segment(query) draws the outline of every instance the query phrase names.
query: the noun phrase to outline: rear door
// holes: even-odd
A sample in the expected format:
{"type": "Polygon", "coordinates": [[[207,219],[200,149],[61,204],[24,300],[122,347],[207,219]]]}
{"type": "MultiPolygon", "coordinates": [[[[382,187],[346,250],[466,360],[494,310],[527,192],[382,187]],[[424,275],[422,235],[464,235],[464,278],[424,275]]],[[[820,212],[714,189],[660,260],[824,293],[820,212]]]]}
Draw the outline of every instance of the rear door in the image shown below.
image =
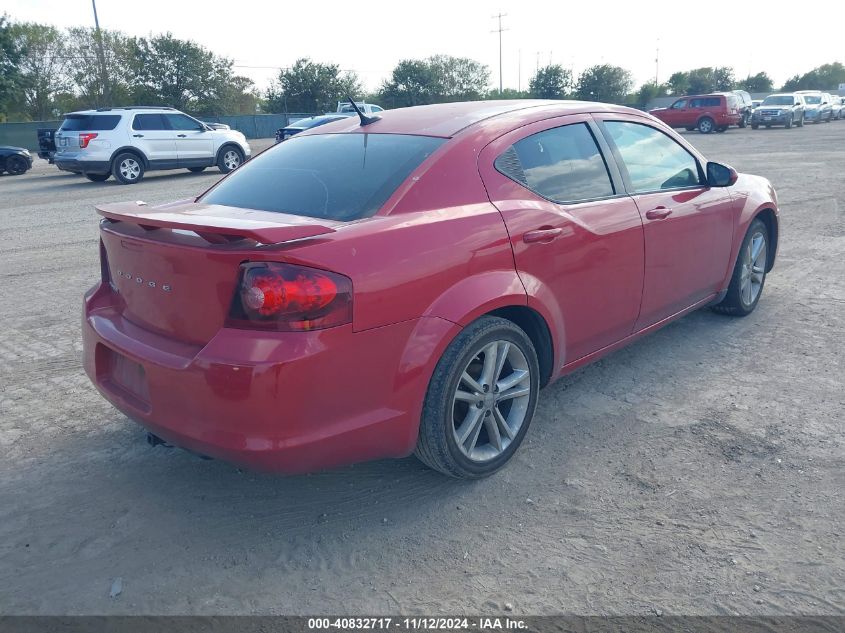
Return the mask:
{"type": "Polygon", "coordinates": [[[214,156],[214,145],[212,133],[206,130],[200,122],[182,113],[168,113],[164,115],[175,136],[179,167],[211,166],[214,156]]]}
{"type": "Polygon", "coordinates": [[[639,330],[674,314],[717,292],[727,274],[738,205],[732,198],[727,188],[712,188],[704,184],[704,167],[693,154],[676,140],[644,119],[614,114],[596,115],[607,141],[613,149],[626,187],[640,211],[644,224],[645,250],[645,275],[641,310],[635,328],[639,330]]]}
{"type": "Polygon", "coordinates": [[[643,228],[636,205],[621,189],[621,181],[614,165],[606,162],[601,147],[607,149],[589,115],[572,115],[535,123],[506,134],[484,148],[479,157],[479,168],[491,201],[501,212],[507,227],[517,270],[529,294],[529,305],[545,306],[554,312],[555,325],[565,336],[564,362],[569,363],[611,344],[630,334],[638,313],[643,279],[643,228]]]}
{"type": "Polygon", "coordinates": [[[175,134],[169,127],[162,114],[158,113],[137,113],[134,117],[131,127],[130,134],[132,145],[138,148],[146,155],[151,167],[160,169],[173,168],[177,167],[177,158],[175,134]]]}

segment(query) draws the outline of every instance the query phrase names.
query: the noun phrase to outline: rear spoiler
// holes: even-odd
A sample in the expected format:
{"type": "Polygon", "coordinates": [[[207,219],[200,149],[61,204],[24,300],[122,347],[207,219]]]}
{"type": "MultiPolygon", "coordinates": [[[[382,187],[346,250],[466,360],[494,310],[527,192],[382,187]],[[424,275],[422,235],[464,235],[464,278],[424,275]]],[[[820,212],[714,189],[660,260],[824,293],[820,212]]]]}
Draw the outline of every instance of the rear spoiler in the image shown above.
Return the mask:
{"type": "Polygon", "coordinates": [[[192,199],[154,207],[150,207],[143,201],[109,204],[96,207],[97,213],[112,222],[135,224],[146,230],[173,229],[192,231],[211,244],[221,244],[244,239],[249,239],[266,245],[334,233],[336,222],[315,223],[313,219],[295,215],[196,203],[192,199]]]}

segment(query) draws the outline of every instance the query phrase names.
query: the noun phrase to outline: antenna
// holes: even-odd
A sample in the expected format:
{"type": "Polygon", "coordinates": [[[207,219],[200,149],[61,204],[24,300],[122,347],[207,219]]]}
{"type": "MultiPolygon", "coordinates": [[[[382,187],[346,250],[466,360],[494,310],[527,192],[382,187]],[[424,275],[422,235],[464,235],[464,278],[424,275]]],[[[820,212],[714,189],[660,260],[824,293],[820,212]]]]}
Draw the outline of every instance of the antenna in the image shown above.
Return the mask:
{"type": "Polygon", "coordinates": [[[358,115],[361,121],[361,126],[365,126],[371,124],[382,118],[378,115],[365,115],[360,109],[351,96],[347,94],[347,98],[350,103],[358,115]]]}

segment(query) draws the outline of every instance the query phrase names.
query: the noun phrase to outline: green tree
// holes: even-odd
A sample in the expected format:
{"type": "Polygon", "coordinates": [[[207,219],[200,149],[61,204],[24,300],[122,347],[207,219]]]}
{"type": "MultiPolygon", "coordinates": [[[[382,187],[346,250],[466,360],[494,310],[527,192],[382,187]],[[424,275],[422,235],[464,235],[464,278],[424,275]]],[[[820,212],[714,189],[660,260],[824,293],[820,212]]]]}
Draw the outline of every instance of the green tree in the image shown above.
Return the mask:
{"type": "Polygon", "coordinates": [[[491,90],[484,95],[482,99],[493,100],[506,100],[525,99],[532,98],[532,94],[528,91],[522,90],[523,91],[511,88],[504,88],[501,92],[497,89],[491,90]]]}
{"type": "Polygon", "coordinates": [[[827,90],[838,88],[839,84],[845,83],[845,66],[839,62],[835,62],[822,65],[802,75],[797,75],[789,79],[783,86],[783,91],[802,90],[806,89],[827,90]]]}
{"type": "Polygon", "coordinates": [[[754,75],[750,75],[737,83],[737,87],[750,93],[753,92],[771,92],[773,89],[773,82],[766,72],[760,72],[754,75]]]}
{"type": "Polygon", "coordinates": [[[704,94],[712,92],[716,89],[714,71],[712,67],[703,67],[688,71],[688,84],[686,94],[694,95],[695,94],[704,94]]]}
{"type": "Polygon", "coordinates": [[[316,113],[334,111],[338,100],[345,99],[347,94],[354,97],[362,92],[361,84],[356,74],[352,73],[343,74],[338,64],[325,64],[313,61],[307,58],[301,58],[296,61],[293,67],[281,71],[275,85],[267,92],[267,107],[272,112],[287,112],[316,113]]]}
{"type": "Polygon", "coordinates": [[[132,100],[132,85],[138,63],[133,55],[134,50],[130,39],[121,32],[101,30],[106,74],[108,81],[108,94],[105,89],[97,44],[97,34],[94,28],[74,27],[68,29],[67,48],[68,54],[73,61],[70,73],[76,88],[79,104],[77,108],[117,106],[130,105],[132,100]]]}
{"type": "Polygon", "coordinates": [[[130,50],[136,61],[133,70],[132,98],[137,104],[170,106],[199,115],[222,114],[225,94],[232,75],[232,60],[217,56],[203,47],[193,42],[174,38],[170,32],[150,38],[133,38],[129,44],[130,50]]]}
{"type": "Polygon", "coordinates": [[[729,91],[734,89],[736,83],[733,69],[729,67],[715,67],[713,73],[714,90],[719,91],[729,91]]]}
{"type": "Polygon", "coordinates": [[[529,82],[529,91],[532,96],[536,98],[547,99],[564,99],[572,90],[573,86],[572,73],[558,64],[552,64],[541,68],[539,68],[529,82]]]}
{"type": "Polygon", "coordinates": [[[7,15],[0,15],[0,117],[8,112],[11,103],[15,100],[15,96],[21,80],[20,73],[20,63],[23,51],[21,51],[18,40],[15,36],[7,15]]]}
{"type": "Polygon", "coordinates": [[[659,97],[666,96],[669,90],[667,84],[656,84],[652,81],[642,85],[637,92],[633,100],[638,106],[644,107],[651,103],[655,98],[659,97]]]}
{"type": "Polygon", "coordinates": [[[686,94],[689,87],[689,74],[683,71],[679,71],[672,74],[668,80],[667,84],[669,91],[672,95],[678,96],[686,94]]]}
{"type": "Polygon", "coordinates": [[[379,91],[379,99],[383,105],[390,107],[402,107],[434,103],[482,99],[485,95],[490,76],[489,68],[469,58],[462,58],[445,55],[436,55],[423,60],[401,60],[393,70],[389,79],[384,81],[379,91]]]}
{"type": "Polygon", "coordinates": [[[255,114],[260,107],[261,102],[261,98],[252,80],[243,76],[234,76],[229,81],[226,86],[223,97],[222,112],[226,114],[238,115],[245,114],[255,114]]]}
{"type": "Polygon", "coordinates": [[[23,51],[19,66],[22,103],[25,114],[32,120],[45,120],[57,117],[61,113],[56,111],[55,102],[56,95],[70,90],[73,86],[68,74],[69,62],[65,36],[53,26],[34,23],[16,23],[12,25],[12,34],[18,43],[19,49],[23,51]]]}
{"type": "Polygon", "coordinates": [[[590,67],[579,76],[576,94],[579,99],[615,103],[623,103],[633,86],[633,80],[629,71],[617,66],[605,64],[590,67]]]}

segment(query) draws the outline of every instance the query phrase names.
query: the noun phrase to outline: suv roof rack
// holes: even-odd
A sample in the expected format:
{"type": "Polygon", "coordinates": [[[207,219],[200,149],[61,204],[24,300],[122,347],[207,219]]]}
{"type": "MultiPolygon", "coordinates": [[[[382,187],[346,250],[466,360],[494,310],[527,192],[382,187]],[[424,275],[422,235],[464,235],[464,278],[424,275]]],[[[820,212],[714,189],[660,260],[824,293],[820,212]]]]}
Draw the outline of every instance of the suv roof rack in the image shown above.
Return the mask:
{"type": "Polygon", "coordinates": [[[119,107],[104,107],[96,109],[97,112],[103,112],[115,110],[175,110],[175,108],[166,106],[121,106],[119,107]]]}

